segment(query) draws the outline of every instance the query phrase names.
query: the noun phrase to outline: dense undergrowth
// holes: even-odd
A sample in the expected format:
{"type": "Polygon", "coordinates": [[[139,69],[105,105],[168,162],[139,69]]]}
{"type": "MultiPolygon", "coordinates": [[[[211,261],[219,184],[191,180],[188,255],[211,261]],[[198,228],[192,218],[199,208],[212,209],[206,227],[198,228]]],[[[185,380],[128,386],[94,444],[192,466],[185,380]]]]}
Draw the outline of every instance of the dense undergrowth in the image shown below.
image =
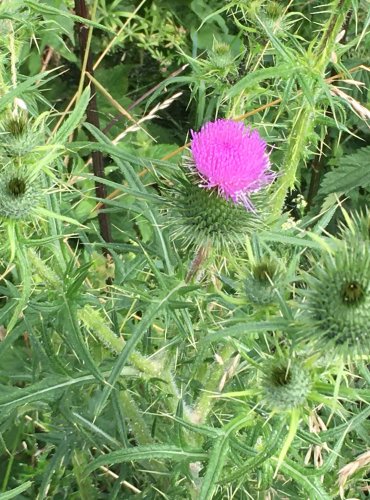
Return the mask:
{"type": "MultiPolygon", "coordinates": [[[[0,499],[254,499],[366,499],[369,494],[370,373],[369,368],[370,283],[369,56],[369,2],[365,0],[300,1],[112,0],[21,0],[5,0],[0,3],[0,388],[0,499]],[[197,163],[194,132],[222,117],[225,130],[243,130],[232,123],[242,121],[255,132],[253,148],[264,153],[246,153],[244,167],[255,161],[267,169],[245,196],[228,184],[211,181],[197,163]]],[[[222,132],[210,155],[199,155],[207,169],[226,139],[222,132]]]]}

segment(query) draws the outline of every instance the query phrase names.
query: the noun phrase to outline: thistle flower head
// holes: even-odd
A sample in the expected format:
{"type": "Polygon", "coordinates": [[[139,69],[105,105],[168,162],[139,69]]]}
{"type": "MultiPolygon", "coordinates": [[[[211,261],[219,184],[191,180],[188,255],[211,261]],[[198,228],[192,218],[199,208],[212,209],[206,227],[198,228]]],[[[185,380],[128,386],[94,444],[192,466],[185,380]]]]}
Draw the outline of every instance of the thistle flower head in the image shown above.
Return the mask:
{"type": "Polygon", "coordinates": [[[253,131],[242,123],[224,119],[219,119],[213,122],[206,123],[199,132],[192,132],[191,150],[196,169],[202,180],[202,186],[207,189],[216,188],[221,195],[235,203],[242,203],[249,211],[254,209],[250,199],[250,194],[260,189],[273,181],[275,175],[270,170],[270,161],[266,149],[266,143],[256,130],[253,131]]]}
{"type": "Polygon", "coordinates": [[[35,185],[24,170],[20,168],[11,166],[8,165],[0,174],[0,216],[12,219],[26,219],[30,216],[32,211],[36,207],[39,200],[39,191],[35,185]]]}
{"type": "Polygon", "coordinates": [[[324,255],[313,271],[307,278],[307,290],[303,292],[306,298],[304,305],[308,318],[308,331],[306,335],[325,351],[329,349],[333,352],[347,357],[360,352],[368,351],[370,344],[369,334],[370,316],[370,253],[369,242],[359,240],[355,241],[342,241],[333,255],[329,254],[324,255]]]}
{"type": "Polygon", "coordinates": [[[288,411],[305,403],[311,387],[311,378],[308,370],[296,361],[291,361],[287,359],[271,361],[266,368],[266,372],[262,382],[262,386],[264,399],[264,403],[271,409],[281,411],[288,411]]]}

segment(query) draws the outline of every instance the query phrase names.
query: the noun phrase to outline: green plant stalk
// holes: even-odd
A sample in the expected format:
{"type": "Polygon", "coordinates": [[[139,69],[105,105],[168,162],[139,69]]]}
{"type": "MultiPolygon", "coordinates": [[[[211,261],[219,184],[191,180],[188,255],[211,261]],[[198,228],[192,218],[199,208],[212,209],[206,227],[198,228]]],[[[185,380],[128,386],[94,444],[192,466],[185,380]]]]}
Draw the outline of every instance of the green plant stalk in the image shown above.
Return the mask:
{"type": "Polygon", "coordinates": [[[11,454],[9,458],[5,473],[2,484],[1,491],[4,492],[7,490],[7,486],[9,481],[11,472],[15,457],[17,448],[23,428],[23,424],[21,423],[18,427],[14,440],[13,447],[11,454]]]}
{"type": "Polygon", "coordinates": [[[9,40],[10,59],[11,71],[11,76],[12,84],[13,88],[16,88],[17,84],[17,76],[16,61],[16,57],[15,40],[13,27],[12,22],[8,21],[10,27],[9,40]]]}
{"type": "Polygon", "coordinates": [[[36,274],[49,285],[57,290],[62,284],[60,279],[54,271],[41,259],[37,253],[32,247],[27,250],[27,257],[30,264],[34,270],[35,275],[36,274]]]}
{"type": "MultiPolygon", "coordinates": [[[[130,425],[133,434],[139,446],[148,445],[155,445],[155,440],[152,436],[149,428],[134,400],[130,396],[127,390],[123,391],[120,391],[119,396],[120,403],[122,404],[123,412],[130,425]]],[[[149,470],[154,470],[158,473],[168,473],[167,467],[157,460],[156,462],[150,461],[142,461],[142,467],[149,470]]]]}
{"type": "Polygon", "coordinates": [[[283,208],[285,199],[289,189],[294,188],[297,175],[297,170],[305,151],[309,137],[314,127],[314,110],[310,107],[304,107],[304,101],[292,128],[288,141],[288,146],[284,161],[283,174],[277,181],[277,188],[273,200],[273,213],[277,215],[281,213],[283,208]]]}
{"type": "Polygon", "coordinates": [[[153,438],[141,413],[137,407],[136,404],[130,396],[127,390],[119,392],[119,400],[122,405],[125,416],[129,422],[136,440],[139,445],[150,445],[155,443],[153,438]]]}
{"type": "MultiPolygon", "coordinates": [[[[305,152],[310,136],[315,124],[315,105],[320,94],[320,89],[318,84],[312,89],[313,107],[302,95],[301,105],[299,114],[292,127],[288,140],[288,148],[285,157],[281,177],[278,179],[276,193],[273,200],[272,210],[275,215],[279,215],[283,209],[286,196],[289,190],[293,188],[296,181],[298,167],[305,154],[305,152]]],[[[311,67],[315,69],[315,73],[321,77],[316,80],[320,83],[324,80],[326,67],[330,61],[332,52],[333,52],[336,38],[341,30],[351,4],[351,0],[336,0],[331,8],[332,14],[318,38],[319,41],[316,49],[312,55],[310,63],[311,67]]]]}
{"type": "MultiPolygon", "coordinates": [[[[197,402],[193,411],[190,415],[190,419],[195,423],[200,424],[204,424],[216,400],[214,397],[215,392],[218,392],[220,382],[225,373],[225,369],[224,365],[218,364],[214,364],[210,369],[208,380],[197,402]]],[[[233,352],[235,352],[235,348],[232,343],[228,343],[223,348],[219,356],[224,360],[229,360],[233,352]]]]}
{"type": "MultiPolygon", "coordinates": [[[[88,329],[94,332],[94,334],[105,347],[113,353],[117,354],[121,352],[125,345],[125,340],[121,337],[117,337],[111,329],[107,325],[108,319],[106,320],[100,315],[99,311],[88,305],[83,308],[78,310],[78,318],[84,325],[88,329]]],[[[130,357],[130,362],[138,369],[147,375],[153,377],[162,377],[162,364],[150,360],[135,350],[130,357]]]]}
{"type": "MultiPolygon", "coordinates": [[[[17,262],[17,266],[21,280],[22,288],[21,296],[12,316],[7,326],[8,333],[14,328],[22,312],[27,307],[27,303],[32,291],[31,272],[27,258],[24,251],[23,244],[21,240],[21,228],[15,226],[13,234],[15,241],[13,242],[15,250],[15,259],[17,262]]],[[[13,224],[12,220],[11,224],[13,224]]]]}
{"type": "MultiPolygon", "coordinates": [[[[94,332],[94,334],[104,346],[114,354],[120,354],[126,343],[123,338],[117,337],[113,331],[107,325],[107,321],[100,315],[99,311],[88,305],[82,309],[78,310],[77,314],[78,318],[84,325],[88,329],[94,332]]],[[[178,402],[181,398],[181,394],[177,387],[175,380],[169,368],[165,368],[162,363],[157,361],[148,359],[137,351],[134,351],[130,357],[130,363],[134,366],[141,372],[148,377],[159,378],[165,382],[172,397],[167,398],[167,403],[172,412],[176,412],[178,402]]]]}

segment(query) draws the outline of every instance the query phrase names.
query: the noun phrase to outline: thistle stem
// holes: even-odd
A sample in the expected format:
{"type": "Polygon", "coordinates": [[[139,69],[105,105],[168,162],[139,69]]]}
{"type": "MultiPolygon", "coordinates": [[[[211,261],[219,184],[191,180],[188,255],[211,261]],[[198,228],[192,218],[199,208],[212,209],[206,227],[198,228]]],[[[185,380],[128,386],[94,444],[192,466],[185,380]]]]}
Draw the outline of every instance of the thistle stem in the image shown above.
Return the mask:
{"type": "Polygon", "coordinates": [[[315,75],[319,74],[321,78],[315,78],[311,89],[309,89],[312,96],[312,102],[308,103],[304,95],[302,96],[298,115],[293,124],[288,140],[288,146],[284,161],[283,174],[278,180],[277,187],[273,202],[273,213],[277,215],[281,213],[283,209],[286,196],[289,190],[293,188],[297,177],[297,170],[306,153],[306,149],[309,143],[315,124],[316,104],[321,94],[321,85],[324,80],[326,68],[331,59],[331,56],[334,49],[336,37],[341,30],[351,4],[351,0],[336,0],[331,7],[332,13],[326,25],[318,39],[317,47],[313,53],[306,56],[311,58],[310,66],[315,69],[315,75]]]}
{"type": "MultiPolygon", "coordinates": [[[[204,424],[216,400],[213,395],[219,391],[221,381],[225,375],[225,363],[213,364],[210,368],[208,379],[206,384],[195,406],[195,408],[191,416],[191,419],[198,424],[204,424]]],[[[234,345],[232,343],[228,343],[223,348],[219,356],[223,360],[229,360],[235,349],[234,345]]]]}
{"type": "MultiPolygon", "coordinates": [[[[84,305],[86,306],[78,311],[78,317],[87,329],[93,331],[94,334],[107,349],[116,354],[120,353],[124,347],[126,343],[122,337],[118,337],[109,327],[105,318],[95,309],[89,305],[84,305]]],[[[166,387],[171,396],[167,401],[168,406],[170,410],[176,412],[177,405],[181,395],[176,385],[175,381],[169,368],[163,367],[164,363],[144,357],[139,351],[134,351],[129,358],[130,363],[134,366],[141,372],[148,377],[153,377],[162,379],[167,384],[166,387]]]]}
{"type": "Polygon", "coordinates": [[[201,270],[203,264],[207,259],[210,253],[211,245],[207,244],[198,248],[194,258],[191,263],[187,274],[185,280],[186,283],[188,283],[194,278],[198,276],[201,270]]]}
{"type": "Polygon", "coordinates": [[[127,390],[119,392],[119,399],[121,404],[124,409],[124,413],[131,427],[136,440],[139,445],[147,445],[154,444],[154,440],[152,437],[144,419],[143,418],[141,413],[137,407],[136,404],[130,396],[127,390]]]}

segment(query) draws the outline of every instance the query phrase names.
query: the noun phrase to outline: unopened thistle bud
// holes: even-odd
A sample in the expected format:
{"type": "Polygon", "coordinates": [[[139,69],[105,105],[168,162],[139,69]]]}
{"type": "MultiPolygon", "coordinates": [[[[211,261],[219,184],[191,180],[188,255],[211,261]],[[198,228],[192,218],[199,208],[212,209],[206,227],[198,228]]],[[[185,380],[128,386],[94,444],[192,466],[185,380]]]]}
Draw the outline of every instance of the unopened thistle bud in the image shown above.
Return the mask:
{"type": "Polygon", "coordinates": [[[19,113],[8,115],[0,121],[0,153],[2,152],[6,156],[11,157],[24,156],[33,150],[40,142],[40,133],[31,125],[26,113],[24,112],[19,112],[19,113]]]}
{"type": "Polygon", "coordinates": [[[264,7],[264,9],[268,17],[275,21],[276,20],[278,19],[283,15],[284,9],[283,5],[276,1],[268,1],[264,7]]]}
{"type": "Polygon", "coordinates": [[[354,243],[361,240],[370,244],[370,213],[369,209],[365,209],[365,210],[357,212],[352,213],[350,217],[348,217],[346,225],[342,224],[341,227],[341,237],[347,241],[354,243]]]}
{"type": "Polygon", "coordinates": [[[252,266],[245,281],[245,292],[248,299],[253,303],[257,305],[267,305],[274,302],[276,289],[280,276],[280,270],[277,262],[265,257],[252,266]]]}
{"type": "Polygon", "coordinates": [[[288,411],[296,407],[303,405],[306,401],[312,384],[310,375],[307,369],[303,367],[300,363],[294,360],[283,359],[273,361],[266,365],[265,374],[262,383],[262,387],[264,402],[269,409],[279,411],[288,411]]]}
{"type": "Polygon", "coordinates": [[[184,178],[178,180],[176,187],[171,190],[171,199],[169,213],[171,231],[173,238],[181,240],[185,247],[212,247],[219,250],[237,245],[243,241],[244,237],[258,226],[258,218],[252,213],[247,211],[242,207],[220,196],[216,189],[205,190],[194,183],[189,175],[184,174],[184,178]]]}
{"type": "Polygon", "coordinates": [[[14,219],[25,219],[29,218],[33,210],[37,206],[40,196],[38,187],[32,182],[27,174],[23,169],[7,165],[0,174],[0,216],[5,218],[14,219]]]}
{"type": "Polygon", "coordinates": [[[222,69],[227,67],[233,64],[234,58],[229,45],[225,43],[215,41],[213,45],[212,50],[208,52],[209,59],[212,64],[217,68],[222,69]]]}
{"type": "Polygon", "coordinates": [[[324,351],[328,351],[349,357],[354,354],[367,352],[370,346],[369,337],[370,313],[370,250],[369,241],[362,241],[359,237],[356,242],[343,240],[333,255],[325,254],[307,279],[307,289],[304,293],[306,298],[304,304],[308,317],[308,327],[305,337],[315,341],[318,347],[324,351]]]}

